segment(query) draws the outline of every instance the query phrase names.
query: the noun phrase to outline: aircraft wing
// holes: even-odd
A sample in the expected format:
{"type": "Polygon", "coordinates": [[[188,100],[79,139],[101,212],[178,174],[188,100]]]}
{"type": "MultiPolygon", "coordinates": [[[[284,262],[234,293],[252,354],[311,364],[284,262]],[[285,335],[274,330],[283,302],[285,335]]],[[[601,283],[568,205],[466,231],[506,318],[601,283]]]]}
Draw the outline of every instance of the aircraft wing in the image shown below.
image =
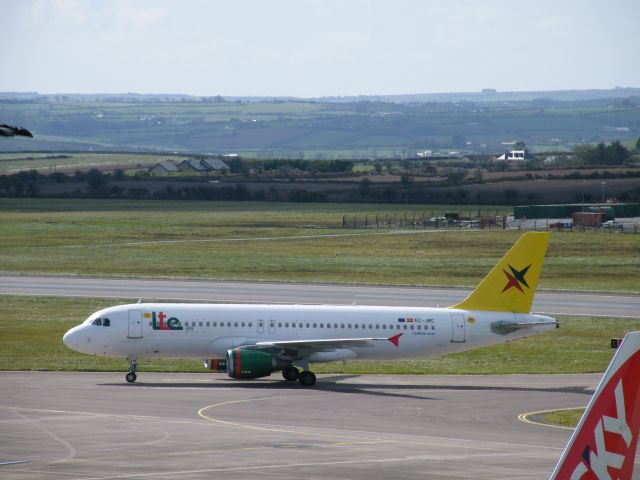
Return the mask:
{"type": "Polygon", "coordinates": [[[371,347],[377,342],[388,341],[398,347],[398,340],[402,333],[389,337],[365,337],[359,338],[327,339],[287,340],[261,341],[251,345],[246,345],[240,348],[258,350],[274,350],[279,349],[294,350],[298,351],[302,350],[313,351],[330,351],[336,349],[355,347],[371,347]]]}

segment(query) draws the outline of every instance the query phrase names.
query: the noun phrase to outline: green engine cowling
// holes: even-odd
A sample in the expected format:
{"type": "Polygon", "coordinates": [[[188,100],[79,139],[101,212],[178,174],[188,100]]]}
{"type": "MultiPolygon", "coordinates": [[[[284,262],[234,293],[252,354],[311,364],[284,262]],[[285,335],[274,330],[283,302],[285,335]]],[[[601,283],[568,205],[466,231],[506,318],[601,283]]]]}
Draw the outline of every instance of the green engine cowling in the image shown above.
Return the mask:
{"type": "Polygon", "coordinates": [[[288,367],[290,363],[278,359],[271,354],[266,352],[236,348],[227,352],[227,373],[229,377],[237,379],[250,379],[268,376],[273,372],[288,367]]]}
{"type": "Polygon", "coordinates": [[[227,359],[221,359],[215,358],[213,359],[208,359],[204,360],[204,367],[208,370],[215,372],[227,372],[227,359]]]}

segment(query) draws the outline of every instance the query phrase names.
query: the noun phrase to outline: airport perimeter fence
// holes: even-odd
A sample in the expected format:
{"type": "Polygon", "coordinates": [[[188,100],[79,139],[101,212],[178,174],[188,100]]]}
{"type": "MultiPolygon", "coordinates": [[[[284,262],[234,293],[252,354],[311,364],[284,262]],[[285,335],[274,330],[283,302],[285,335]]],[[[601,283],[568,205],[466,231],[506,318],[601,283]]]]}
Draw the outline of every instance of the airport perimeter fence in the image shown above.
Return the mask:
{"type": "Polygon", "coordinates": [[[356,215],[342,215],[342,227],[349,228],[392,229],[459,229],[466,228],[489,229],[507,229],[507,215],[485,214],[472,217],[464,217],[457,214],[429,215],[425,212],[406,212],[402,214],[380,214],[356,215]]]}
{"type": "Polygon", "coordinates": [[[544,219],[516,220],[505,215],[480,215],[473,217],[463,217],[453,214],[445,214],[448,216],[430,216],[423,212],[407,212],[400,214],[342,215],[342,228],[388,229],[418,230],[437,229],[459,230],[464,229],[489,229],[535,231],[582,232],[613,233],[629,233],[636,234],[640,233],[640,218],[627,219],[603,225],[578,225],[568,224],[561,219],[544,219]]]}

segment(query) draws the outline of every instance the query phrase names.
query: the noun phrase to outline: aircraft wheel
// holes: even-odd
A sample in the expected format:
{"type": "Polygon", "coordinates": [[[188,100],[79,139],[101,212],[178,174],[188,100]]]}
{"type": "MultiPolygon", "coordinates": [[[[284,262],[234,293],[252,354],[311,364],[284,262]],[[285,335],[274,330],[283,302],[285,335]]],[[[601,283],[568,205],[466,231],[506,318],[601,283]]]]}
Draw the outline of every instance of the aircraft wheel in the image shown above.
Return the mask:
{"type": "Polygon", "coordinates": [[[130,372],[128,373],[127,374],[125,378],[128,383],[133,383],[136,381],[137,377],[136,373],[130,372]]]}
{"type": "Polygon", "coordinates": [[[297,368],[293,366],[291,366],[282,370],[282,374],[284,379],[288,381],[293,381],[298,380],[299,376],[299,372],[297,368]]]}
{"type": "Polygon", "coordinates": [[[299,381],[302,386],[309,387],[314,386],[316,382],[316,378],[315,374],[309,371],[304,371],[300,373],[299,380],[299,381]]]}

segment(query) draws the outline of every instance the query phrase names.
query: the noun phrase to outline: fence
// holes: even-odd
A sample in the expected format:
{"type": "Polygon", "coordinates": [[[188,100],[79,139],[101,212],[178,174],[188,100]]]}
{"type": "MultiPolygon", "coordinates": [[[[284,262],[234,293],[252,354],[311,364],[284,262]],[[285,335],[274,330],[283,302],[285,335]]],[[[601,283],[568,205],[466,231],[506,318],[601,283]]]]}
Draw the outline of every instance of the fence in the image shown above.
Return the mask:
{"type": "Polygon", "coordinates": [[[590,226],[585,224],[577,225],[562,219],[547,219],[515,220],[505,215],[483,213],[479,211],[479,215],[473,216],[462,216],[458,213],[434,214],[429,215],[425,212],[411,212],[378,214],[342,215],[342,228],[386,229],[504,229],[534,231],[558,231],[569,232],[573,231],[584,232],[589,231],[607,233],[640,233],[640,221],[633,219],[629,221],[609,222],[603,225],[590,226]]]}
{"type": "Polygon", "coordinates": [[[425,229],[458,228],[501,229],[507,229],[507,215],[480,215],[472,217],[461,217],[458,213],[428,216],[426,212],[406,212],[402,214],[379,214],[351,215],[342,215],[342,227],[347,228],[399,229],[425,229]]]}

